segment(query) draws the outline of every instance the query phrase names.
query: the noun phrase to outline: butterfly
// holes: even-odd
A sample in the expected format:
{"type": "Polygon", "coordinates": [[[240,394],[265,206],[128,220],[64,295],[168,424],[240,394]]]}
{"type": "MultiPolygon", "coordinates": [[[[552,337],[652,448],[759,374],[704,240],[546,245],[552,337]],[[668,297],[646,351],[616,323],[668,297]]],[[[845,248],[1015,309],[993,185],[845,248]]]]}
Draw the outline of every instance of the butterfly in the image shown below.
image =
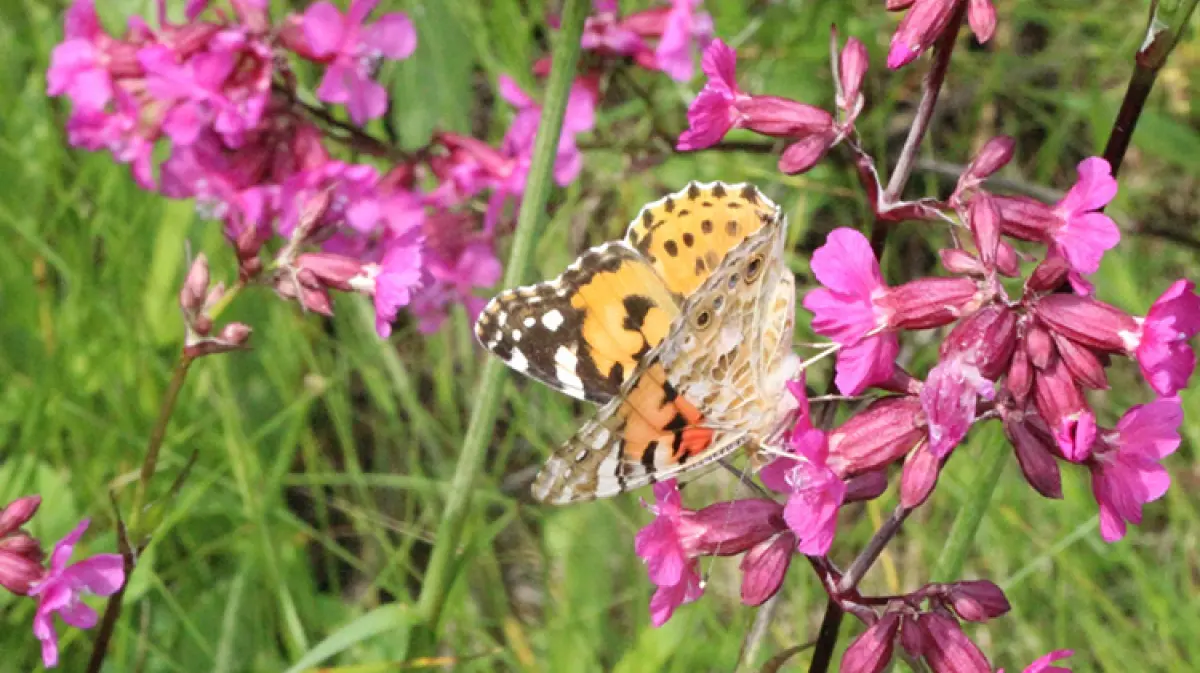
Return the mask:
{"type": "Polygon", "coordinates": [[[657,481],[697,472],[745,445],[760,446],[775,440],[792,396],[785,394],[786,382],[797,373],[799,359],[792,353],[795,282],[785,263],[786,219],[779,208],[752,185],[696,182],[644,207],[621,239],[587,250],[556,279],[503,292],[489,302],[476,321],[475,334],[482,345],[512,368],[571,396],[600,405],[592,418],[551,456],[531,487],[539,501],[558,504],[607,497],[657,481]]]}

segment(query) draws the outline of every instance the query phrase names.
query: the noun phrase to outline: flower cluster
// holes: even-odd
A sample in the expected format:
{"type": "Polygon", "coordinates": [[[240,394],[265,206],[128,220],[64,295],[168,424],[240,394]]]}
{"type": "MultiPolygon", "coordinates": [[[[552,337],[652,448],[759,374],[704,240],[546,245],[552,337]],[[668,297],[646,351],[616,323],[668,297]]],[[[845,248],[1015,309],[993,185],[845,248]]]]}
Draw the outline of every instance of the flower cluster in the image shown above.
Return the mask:
{"type": "MultiPolygon", "coordinates": [[[[199,0],[187,3],[184,23],[171,23],[162,4],[155,26],[135,15],[120,37],[104,31],[91,0],[76,0],[66,15],[65,41],[55,48],[47,75],[47,93],[70,98],[74,107],[66,128],[72,146],[109,151],[117,161],[131,165],[137,185],[171,198],[194,199],[202,215],[220,220],[238,259],[241,282],[259,281],[315,313],[332,313],[331,289],[373,296],[379,335],[387,337],[401,307],[414,311],[423,332],[437,329],[449,306],[460,302],[473,312],[481,308],[475,289],[494,285],[501,272],[495,249],[496,226],[510,201],[523,195],[541,107],[506,76],[497,83],[502,98],[514,107],[512,124],[499,146],[444,131],[417,154],[403,154],[355,127],[388,114],[388,94],[376,78],[382,62],[407,59],[418,46],[415,28],[403,12],[372,16],[377,0],[353,0],[345,13],[328,1],[314,3],[302,13],[271,20],[265,0],[230,0],[231,12],[199,0]],[[292,67],[299,60],[323,69],[314,97],[321,102],[344,107],[352,125],[339,121],[331,110],[304,103],[292,67]],[[346,160],[336,150],[337,144],[393,163],[359,163],[346,160]],[[469,200],[490,193],[486,218],[480,223],[469,200]],[[160,165],[153,159],[159,146],[170,148],[160,165]]],[[[594,126],[595,86],[581,81],[573,90],[554,176],[563,186],[578,177],[583,161],[574,139],[594,126]]],[[[692,16],[694,4],[683,3],[671,13],[692,16]]],[[[670,18],[676,28],[693,19],[670,18]]]]}
{"type": "MultiPolygon", "coordinates": [[[[1106,160],[1094,156],[1078,163],[1078,180],[1056,204],[990,192],[985,181],[1013,158],[1015,142],[1009,137],[992,138],[966,167],[949,196],[906,203],[880,189],[874,162],[853,140],[854,122],[863,106],[861,88],[867,65],[866,50],[853,38],[838,52],[835,33],[833,65],[837,114],[794,101],[742,92],[735,81],[736,53],[718,38],[703,52],[703,69],[710,79],[688,109],[689,128],[678,138],[681,151],[712,147],[735,127],[791,141],[779,162],[781,172],[806,171],[834,145],[846,140],[878,223],[912,220],[953,227],[952,245],[939,252],[946,274],[891,285],[885,281],[872,243],[856,229],[836,228],[812,255],[810,268],[820,286],[803,296],[813,331],[831,341],[826,353],[836,353],[833,382],[844,396],[875,398],[837,426],[825,431],[812,424],[804,378],[790,385],[800,406],[781,446],[767,449],[777,457],[757,473],[763,486],[783,497],[740,500],[689,510],[673,486],[658,486],[655,521],[639,534],[637,548],[658,588],[651,603],[652,621],[661,625],[677,606],[700,597],[703,586],[695,561],[699,556],[743,553],[743,601],[756,605],[778,590],[792,553],[808,555],[831,597],[869,626],[847,653],[841,670],[853,673],[875,673],[888,667],[897,644],[936,671],[992,671],[989,661],[961,630],[959,621],[986,621],[1009,610],[1002,592],[986,580],[931,585],[900,597],[863,597],[825,558],[835,537],[838,511],[846,502],[877,497],[887,488],[889,467],[899,464],[899,519],[930,498],[942,468],[977,423],[999,421],[1028,483],[1046,498],[1062,498],[1061,465],[1077,464],[1090,471],[1102,537],[1111,543],[1125,536],[1127,523],[1140,523],[1143,505],[1162,496],[1171,482],[1160,461],[1179,447],[1182,406],[1177,393],[1186,386],[1197,362],[1189,340],[1200,331],[1200,299],[1191,280],[1176,280],[1141,317],[1100,301],[1087,277],[1097,271],[1104,253],[1120,242],[1120,231],[1104,209],[1117,194],[1118,185],[1106,160]],[[1100,426],[1086,392],[1109,388],[1110,369],[1121,355],[1135,362],[1154,397],[1127,410],[1111,429],[1100,426]],[[897,364],[901,333],[939,330],[938,362],[919,378],[897,364]]],[[[980,40],[990,37],[996,19],[987,0],[919,0],[888,7],[912,7],[895,38],[888,65],[897,68],[967,17],[980,40]]],[[[1070,654],[1060,650],[1037,660],[1026,671],[1060,671],[1052,663],[1070,654]]]]}
{"type": "Polygon", "coordinates": [[[694,75],[694,53],[708,44],[712,37],[713,27],[711,17],[699,8],[703,0],[670,0],[670,6],[655,7],[624,16],[620,15],[616,0],[593,0],[594,13],[587,18],[581,40],[581,48],[605,58],[627,59],[646,69],[663,72],[674,80],[687,83],[694,75]]]}
{"type": "Polygon", "coordinates": [[[99,554],[68,566],[74,548],[88,528],[89,521],[85,519],[53,547],[47,568],[41,543],[21,528],[36,514],[41,502],[40,496],[28,496],[10,503],[0,511],[0,586],[17,595],[33,597],[38,603],[33,623],[33,633],[41,641],[43,661],[47,668],[58,664],[58,643],[54,623],[55,612],[68,625],[83,629],[91,629],[98,621],[98,613],[80,599],[85,594],[108,596],[119,590],[125,582],[125,567],[119,554],[99,554]]]}

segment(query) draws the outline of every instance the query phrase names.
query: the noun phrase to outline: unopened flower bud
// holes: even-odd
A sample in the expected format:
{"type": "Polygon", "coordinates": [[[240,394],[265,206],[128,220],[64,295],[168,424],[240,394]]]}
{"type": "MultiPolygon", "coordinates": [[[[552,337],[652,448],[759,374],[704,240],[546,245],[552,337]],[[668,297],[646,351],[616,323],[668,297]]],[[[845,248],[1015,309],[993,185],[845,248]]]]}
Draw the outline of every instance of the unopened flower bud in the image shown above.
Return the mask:
{"type": "Polygon", "coordinates": [[[926,436],[925,419],[920,400],[916,397],[906,396],[879,399],[829,433],[828,441],[829,453],[826,463],[834,472],[843,477],[870,472],[886,466],[901,458],[926,436]]]}
{"type": "Polygon", "coordinates": [[[856,502],[872,500],[882,495],[886,490],[888,486],[887,472],[886,468],[877,470],[850,477],[845,481],[846,491],[843,502],[856,502]]]}
{"type": "Polygon", "coordinates": [[[1087,387],[1094,389],[1109,389],[1104,365],[1096,355],[1089,349],[1059,334],[1054,334],[1054,343],[1060,358],[1078,382],[1087,387]]]}
{"type": "Polygon", "coordinates": [[[1040,494],[1047,498],[1062,499],[1061,473],[1053,452],[1054,440],[1037,415],[1026,412],[1013,412],[1004,414],[1003,425],[1005,434],[1015,449],[1015,454],[1022,472],[1029,484],[1040,494]]]}
{"type": "Polygon", "coordinates": [[[987,271],[978,258],[966,251],[959,248],[939,249],[939,256],[942,264],[950,273],[966,275],[983,276],[987,271]]]}
{"type": "Polygon", "coordinates": [[[900,644],[909,655],[914,658],[919,658],[923,656],[929,636],[922,622],[921,615],[906,615],[902,618],[900,634],[900,644]]]}
{"type": "Polygon", "coordinates": [[[1023,347],[1017,347],[1014,352],[1005,382],[1005,386],[1019,404],[1024,404],[1031,390],[1033,381],[1033,369],[1029,361],[1027,353],[1023,347]]]}
{"type": "Polygon", "coordinates": [[[1000,219],[998,211],[989,195],[985,193],[981,193],[971,200],[969,211],[969,223],[975,239],[976,246],[979,251],[981,263],[990,268],[995,266],[997,251],[1000,240],[1000,219]]]}
{"type": "Polygon", "coordinates": [[[973,622],[985,622],[1007,613],[1011,608],[1002,590],[992,582],[985,580],[959,581],[946,586],[947,598],[951,608],[962,619],[973,622]]]}
{"type": "Polygon", "coordinates": [[[34,495],[20,498],[7,505],[0,513],[0,537],[15,531],[26,523],[33,517],[42,502],[40,496],[34,495]]]}
{"type": "Polygon", "coordinates": [[[789,532],[777,535],[768,542],[758,544],[746,552],[739,566],[743,574],[741,597],[743,604],[753,606],[760,605],[777,593],[781,586],[792,557],[796,552],[797,541],[795,536],[789,532]]]}
{"type": "Polygon", "coordinates": [[[977,367],[984,378],[995,381],[1007,370],[1016,345],[1017,315],[1009,308],[1001,304],[989,304],[959,322],[942,343],[940,353],[944,359],[959,353],[977,367]]]}
{"type": "Polygon", "coordinates": [[[778,168],[782,173],[793,175],[805,172],[812,168],[825,154],[833,144],[836,139],[836,133],[832,131],[825,133],[805,136],[787,147],[782,154],[778,162],[778,168]]]}
{"type": "Polygon", "coordinates": [[[239,347],[244,346],[250,337],[253,329],[244,323],[234,322],[224,326],[220,332],[218,339],[223,343],[230,346],[239,347]]]}
{"type": "MultiPolygon", "coordinates": [[[[838,71],[838,98],[836,103],[848,119],[852,119],[857,115],[863,104],[861,88],[868,66],[869,60],[867,51],[863,43],[854,37],[848,39],[840,55],[838,71]]],[[[836,31],[831,36],[836,44],[836,31]]]]}
{"type": "Polygon", "coordinates": [[[200,336],[208,336],[212,330],[213,322],[209,316],[201,314],[193,318],[188,325],[191,330],[200,336]]]}
{"type": "Polygon", "coordinates": [[[842,658],[840,673],[880,673],[888,667],[893,656],[896,636],[900,627],[901,616],[893,611],[884,615],[857,638],[847,649],[842,658]]]}
{"type": "Polygon", "coordinates": [[[996,267],[996,271],[1004,276],[1014,278],[1020,276],[1019,260],[1015,249],[1008,242],[1001,240],[997,246],[996,267]]]}
{"type": "Polygon", "coordinates": [[[952,617],[935,612],[921,616],[928,637],[924,654],[924,658],[934,673],[992,673],[991,665],[981,651],[966,635],[952,617]]]}
{"type": "Polygon", "coordinates": [[[984,298],[976,281],[968,278],[948,278],[933,277],[914,280],[891,289],[883,296],[874,301],[877,306],[889,312],[888,327],[895,330],[908,330],[927,329],[946,325],[978,307],[984,298]]]}
{"type": "Polygon", "coordinates": [[[206,295],[209,289],[210,277],[209,268],[206,256],[202,253],[196,257],[191,266],[180,291],[179,300],[180,307],[186,314],[197,314],[203,309],[206,295]]]}
{"type": "Polygon", "coordinates": [[[1055,352],[1053,339],[1048,330],[1036,323],[1028,324],[1023,342],[1024,349],[1029,357],[1030,364],[1037,369],[1045,369],[1054,357],[1055,352]]]}
{"type": "Polygon", "coordinates": [[[1049,292],[1056,289],[1065,283],[1070,270],[1070,266],[1066,259],[1057,255],[1052,255],[1044,259],[1035,269],[1028,279],[1025,285],[1027,294],[1049,292]]]}
{"type": "Polygon", "coordinates": [[[23,532],[17,532],[0,539],[0,551],[24,557],[36,563],[42,563],[44,553],[38,540],[23,532]]]}
{"type": "Polygon", "coordinates": [[[1109,352],[1123,352],[1130,339],[1135,339],[1139,329],[1137,320],[1120,309],[1092,298],[1066,294],[1051,294],[1040,298],[1034,305],[1035,314],[1052,330],[1086,346],[1109,352]]]}
{"type": "Polygon", "coordinates": [[[959,179],[956,192],[960,193],[975,187],[988,177],[1010,162],[1014,154],[1015,140],[1011,137],[1002,135],[991,139],[985,144],[972,160],[959,179]]]}
{"type": "Polygon", "coordinates": [[[40,564],[25,557],[4,551],[0,551],[0,585],[17,595],[27,595],[31,585],[43,576],[44,570],[40,564]]]}
{"type": "Polygon", "coordinates": [[[968,0],[968,24],[979,43],[985,43],[990,40],[995,31],[997,21],[995,9],[992,0],[968,0]]]}
{"type": "Polygon", "coordinates": [[[1068,370],[1059,359],[1053,359],[1047,368],[1035,372],[1034,389],[1034,404],[1052,432],[1057,433],[1062,419],[1075,416],[1087,410],[1086,402],[1079,387],[1068,370]]]}
{"type": "Polygon", "coordinates": [[[888,379],[878,383],[873,384],[873,387],[907,396],[912,396],[919,395],[923,385],[923,381],[914,377],[906,371],[901,366],[894,366],[891,374],[888,379]]]}
{"type": "Polygon", "coordinates": [[[909,455],[902,470],[900,490],[900,501],[902,506],[911,509],[923,504],[929,496],[936,485],[941,466],[941,462],[931,449],[927,442],[923,442],[913,451],[909,455]]]}

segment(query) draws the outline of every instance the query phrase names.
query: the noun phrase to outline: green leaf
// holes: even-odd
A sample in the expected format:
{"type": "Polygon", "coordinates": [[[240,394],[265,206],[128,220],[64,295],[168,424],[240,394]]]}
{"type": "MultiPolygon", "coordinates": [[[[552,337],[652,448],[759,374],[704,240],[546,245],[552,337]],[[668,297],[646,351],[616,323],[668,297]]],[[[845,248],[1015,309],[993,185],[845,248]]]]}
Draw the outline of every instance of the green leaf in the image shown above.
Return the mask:
{"type": "Polygon", "coordinates": [[[329,659],[369,639],[384,633],[389,633],[391,637],[405,637],[412,622],[412,616],[407,606],[398,604],[389,604],[374,609],[362,615],[336,631],[311,649],[284,673],[298,673],[313,669],[329,659]]]}

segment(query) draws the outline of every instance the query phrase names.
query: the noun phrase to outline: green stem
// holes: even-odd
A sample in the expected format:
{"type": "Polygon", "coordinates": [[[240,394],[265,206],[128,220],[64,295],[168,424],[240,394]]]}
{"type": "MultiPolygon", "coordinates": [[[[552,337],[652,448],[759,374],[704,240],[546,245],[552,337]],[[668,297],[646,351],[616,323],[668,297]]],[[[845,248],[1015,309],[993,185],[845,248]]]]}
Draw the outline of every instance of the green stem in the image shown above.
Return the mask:
{"type": "MultiPolygon", "coordinates": [[[[445,506],[441,513],[435,541],[417,603],[417,614],[424,628],[436,633],[449,591],[470,504],[475,480],[482,467],[488,445],[492,439],[506,369],[498,359],[489,358],[483,369],[481,381],[445,506]]],[[[517,286],[522,281],[544,213],[550,189],[554,164],[570,89],[574,77],[583,25],[590,6],[589,0],[566,0],[557,42],[552,53],[552,65],[526,186],[504,280],[505,287],[517,286]]]]}
{"type": "Polygon", "coordinates": [[[997,428],[989,426],[987,434],[981,433],[983,449],[978,461],[975,477],[968,491],[969,495],[967,501],[963,503],[955,519],[931,576],[931,582],[951,582],[957,579],[962,569],[966,555],[982,522],[1010,452],[1010,448],[997,428]]]}

